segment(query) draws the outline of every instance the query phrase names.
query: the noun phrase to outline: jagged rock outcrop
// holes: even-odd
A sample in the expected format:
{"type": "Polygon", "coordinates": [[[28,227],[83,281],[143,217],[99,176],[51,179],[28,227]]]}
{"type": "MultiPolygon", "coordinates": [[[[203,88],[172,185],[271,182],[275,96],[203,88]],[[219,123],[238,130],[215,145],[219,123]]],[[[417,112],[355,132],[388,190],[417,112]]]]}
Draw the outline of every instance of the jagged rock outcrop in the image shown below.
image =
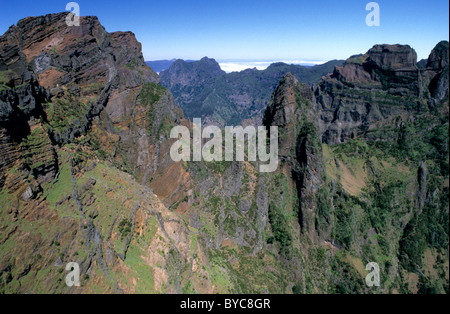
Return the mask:
{"type": "Polygon", "coordinates": [[[427,68],[430,68],[434,70],[441,70],[445,68],[449,65],[449,42],[447,41],[443,41],[439,43],[438,43],[434,49],[432,51],[429,57],[427,64],[427,68]]]}
{"type": "MultiPolygon", "coordinates": [[[[344,172],[341,177],[332,175],[331,182],[325,184],[326,173],[322,150],[322,143],[332,145],[348,142],[352,139],[364,138],[368,141],[393,141],[391,133],[381,133],[376,130],[385,128],[396,129],[400,135],[398,141],[399,145],[405,141],[403,135],[406,125],[415,121],[414,115],[419,115],[433,109],[437,102],[448,99],[448,81],[446,71],[447,66],[444,60],[448,51],[448,44],[440,43],[432,52],[428,63],[435,66],[424,69],[417,68],[415,51],[410,46],[390,45],[377,45],[366,54],[351,57],[342,68],[337,66],[333,74],[327,77],[312,89],[299,83],[290,73],[284,77],[275,91],[271,103],[266,110],[264,122],[266,126],[280,126],[280,156],[282,166],[296,184],[299,203],[299,224],[312,240],[325,239],[330,235],[333,224],[334,197],[329,193],[337,193],[336,180],[352,180],[353,185],[364,185],[349,177],[347,166],[336,159],[331,160],[333,171],[344,172]],[[436,83],[441,80],[439,96],[435,93],[436,83]],[[320,219],[325,219],[330,226],[321,227],[320,219]],[[318,218],[320,205],[320,211],[326,211],[325,218],[318,218]],[[331,198],[324,200],[324,195],[331,198]]],[[[426,165],[422,162],[420,167],[417,194],[417,212],[425,205],[427,192],[426,165]]],[[[344,181],[344,188],[352,194],[356,193],[351,185],[344,181]]],[[[361,171],[358,176],[368,176],[361,171]]]]}
{"type": "Polygon", "coordinates": [[[324,169],[323,164],[321,142],[318,132],[318,113],[313,105],[315,101],[311,87],[305,84],[300,84],[292,74],[288,73],[282,80],[273,95],[272,100],[265,114],[264,123],[266,127],[275,126],[279,127],[280,138],[279,142],[280,158],[283,162],[284,172],[290,175],[296,186],[299,202],[299,222],[303,231],[313,239],[317,236],[314,225],[315,217],[315,195],[323,184],[324,169]]]}
{"type": "Polygon", "coordinates": [[[375,45],[367,54],[354,56],[347,60],[343,67],[336,67],[334,73],[318,84],[314,91],[318,106],[317,109],[320,113],[320,129],[323,136],[322,141],[329,144],[342,143],[359,136],[367,135],[377,122],[399,115],[408,115],[425,110],[431,105],[444,99],[448,89],[448,67],[445,71],[445,61],[440,61],[448,51],[448,41],[447,46],[443,43],[439,44],[431,53],[427,69],[417,68],[417,54],[410,46],[396,45],[375,45]]]}
{"type": "Polygon", "coordinates": [[[131,32],[119,32],[108,34],[96,17],[81,17],[81,26],[67,26],[65,20],[67,13],[22,19],[16,26],[12,26],[0,39],[0,67],[2,71],[2,82],[5,87],[0,93],[0,121],[6,128],[10,122],[26,124],[30,118],[41,119],[47,125],[49,137],[58,144],[68,143],[84,133],[90,128],[95,117],[99,116],[108,105],[114,110],[120,111],[123,106],[124,95],[135,93],[145,83],[158,83],[160,78],[145,64],[141,51],[141,46],[131,32]],[[72,106],[76,108],[68,117],[67,109],[72,106]],[[55,106],[60,106],[64,113],[55,106]]]}
{"type": "Polygon", "coordinates": [[[107,33],[96,17],[80,17],[81,26],[66,26],[67,12],[23,19],[9,29],[0,39],[0,192],[2,199],[2,211],[0,247],[0,290],[20,292],[74,292],[65,286],[63,267],[69,262],[77,261],[80,265],[84,282],[83,291],[103,290],[117,293],[137,291],[139,275],[128,273],[125,279],[118,280],[116,274],[135,271],[134,267],[127,265],[127,255],[142,250],[143,254],[134,256],[143,260],[148,274],[154,275],[154,291],[181,292],[179,275],[188,267],[189,234],[178,218],[169,211],[148,187],[151,178],[160,178],[163,173],[174,177],[177,182],[168,186],[163,179],[154,183],[163,190],[161,199],[175,202],[184,197],[179,180],[185,176],[181,164],[175,164],[168,153],[171,144],[168,134],[171,125],[183,123],[183,114],[168,91],[158,85],[160,79],[144,62],[140,44],[131,32],[107,33]],[[146,238],[146,245],[136,245],[134,236],[138,233],[146,238]],[[41,279],[38,271],[53,269],[50,277],[41,279]],[[21,286],[14,285],[26,276],[32,281],[21,286]],[[28,220],[39,227],[27,229],[28,220]],[[119,180],[124,184],[122,193],[120,187],[114,186],[119,180]],[[15,249],[4,251],[13,242],[15,249]],[[116,168],[120,168],[131,174],[127,175],[116,168]],[[149,245],[156,251],[147,252],[149,245]],[[21,258],[23,265],[14,261],[21,258]],[[149,226],[149,219],[156,223],[149,226]],[[157,235],[153,240],[148,234],[157,235]],[[180,193],[173,197],[178,188],[180,193]]]}
{"type": "Polygon", "coordinates": [[[369,62],[371,62],[377,67],[383,71],[399,71],[404,69],[415,70],[417,63],[417,54],[410,46],[406,45],[376,45],[368,51],[369,62]]]}
{"type": "Polygon", "coordinates": [[[48,94],[46,90],[35,81],[33,79],[17,86],[13,89],[6,89],[0,92],[0,124],[7,125],[11,123],[15,123],[19,120],[24,119],[28,119],[32,116],[39,117],[43,112],[42,104],[48,100],[48,94]]]}
{"type": "Polygon", "coordinates": [[[2,83],[0,91],[0,136],[1,140],[0,153],[2,160],[0,164],[0,191],[5,183],[8,189],[21,190],[24,199],[29,200],[41,189],[40,184],[51,181],[56,174],[58,169],[57,157],[49,137],[46,132],[39,132],[35,120],[47,119],[43,109],[43,104],[49,100],[49,93],[38,82],[34,74],[28,70],[26,57],[14,42],[15,37],[8,33],[0,38],[0,64],[2,83]],[[19,174],[15,173],[8,179],[7,172],[15,165],[25,173],[19,174]],[[29,135],[31,139],[28,146],[24,141],[29,135]]]}
{"type": "Polygon", "coordinates": [[[428,60],[427,67],[427,76],[429,76],[431,80],[429,84],[429,88],[432,99],[432,103],[435,105],[439,102],[443,100],[448,95],[449,89],[449,44],[447,41],[443,41],[438,43],[431,53],[428,60]]]}

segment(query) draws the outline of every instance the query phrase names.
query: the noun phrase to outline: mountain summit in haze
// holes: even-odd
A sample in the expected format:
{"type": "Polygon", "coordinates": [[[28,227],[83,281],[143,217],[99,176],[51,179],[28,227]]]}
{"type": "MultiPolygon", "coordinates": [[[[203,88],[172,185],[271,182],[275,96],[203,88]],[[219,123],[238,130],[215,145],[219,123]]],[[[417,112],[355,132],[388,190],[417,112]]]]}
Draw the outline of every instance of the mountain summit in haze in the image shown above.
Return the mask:
{"type": "Polygon", "coordinates": [[[237,125],[246,120],[252,119],[261,122],[263,113],[270,100],[272,92],[285,74],[291,73],[304,83],[311,84],[318,82],[322,77],[333,72],[335,65],[342,65],[344,61],[331,61],[325,64],[312,67],[307,67],[282,63],[274,63],[265,70],[248,69],[240,72],[225,73],[214,59],[205,58],[197,62],[187,63],[181,60],[176,61],[169,69],[160,73],[161,84],[172,92],[188,118],[204,118],[209,123],[215,123],[221,125],[237,125]]]}
{"type": "MultiPolygon", "coordinates": [[[[146,64],[153,69],[156,73],[160,73],[161,72],[168,69],[177,59],[173,59],[171,60],[163,60],[151,61],[147,61],[146,64]]],[[[186,60],[186,62],[195,62],[192,60],[186,60]]]]}

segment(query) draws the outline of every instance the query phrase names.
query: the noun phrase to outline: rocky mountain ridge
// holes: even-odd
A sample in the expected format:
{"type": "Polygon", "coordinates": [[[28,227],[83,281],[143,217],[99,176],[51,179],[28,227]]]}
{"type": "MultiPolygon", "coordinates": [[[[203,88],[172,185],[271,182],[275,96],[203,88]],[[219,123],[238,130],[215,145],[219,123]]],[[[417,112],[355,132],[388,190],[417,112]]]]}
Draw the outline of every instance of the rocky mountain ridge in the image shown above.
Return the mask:
{"type": "MultiPolygon", "coordinates": [[[[131,245],[135,229],[157,236],[146,240],[154,248],[160,247],[159,252],[174,250],[175,254],[186,254],[180,243],[167,234],[167,230],[178,228],[177,221],[151,190],[141,185],[137,181],[147,182],[150,172],[153,178],[160,173],[177,173],[177,169],[165,154],[170,146],[164,125],[183,123],[183,114],[175,104],[172,95],[158,85],[159,78],[144,62],[140,45],[131,32],[107,33],[96,17],[82,17],[80,27],[68,27],[65,23],[67,13],[22,19],[0,38],[0,106],[1,162],[0,173],[2,207],[0,282],[2,292],[116,292],[135,292],[140,286],[140,271],[150,268],[134,268],[126,259],[129,251],[140,259],[139,251],[146,248],[131,245]],[[79,262],[84,288],[76,291],[65,286],[64,267],[69,262],[79,262]],[[160,244],[151,244],[152,239],[160,244]]],[[[148,292],[164,290],[178,292],[176,283],[168,283],[177,276],[164,267],[165,253],[162,257],[155,251],[157,263],[162,263],[160,270],[155,270],[156,281],[148,292]]],[[[175,233],[178,240],[182,238],[185,231],[175,233]]],[[[151,270],[141,275],[152,276],[151,270]]],[[[187,257],[179,255],[178,262],[187,257]]]]}
{"type": "MultiPolygon", "coordinates": [[[[430,56],[429,65],[441,64],[434,67],[429,66],[425,69],[418,69],[417,64],[417,55],[411,47],[398,45],[375,45],[367,54],[354,57],[346,61],[344,67],[337,67],[332,75],[318,84],[315,93],[321,116],[321,130],[323,134],[323,142],[330,144],[341,143],[353,138],[369,133],[377,122],[385,120],[394,115],[406,115],[430,109],[443,100],[448,91],[447,66],[444,61],[433,61],[436,52],[446,45],[448,50],[448,43],[442,42],[436,46],[430,56]],[[435,86],[439,80],[439,87],[435,86]]],[[[440,59],[445,59],[446,55],[442,55],[440,59]]]]}
{"type": "MultiPolygon", "coordinates": [[[[366,54],[352,57],[314,85],[301,84],[295,75],[283,73],[285,65],[274,65],[269,72],[281,78],[269,91],[268,106],[258,113],[265,126],[279,126],[280,166],[274,173],[258,173],[258,162],[173,162],[170,157],[170,129],[178,124],[191,127],[170,91],[159,85],[159,78],[143,61],[140,45],[131,32],[108,34],[95,17],[83,17],[79,28],[66,27],[66,13],[24,19],[0,38],[0,282],[0,292],[12,293],[448,293],[448,42],[440,42],[430,55],[426,68],[418,67],[414,50],[408,46],[377,45],[366,54]],[[365,266],[369,261],[379,263],[383,285],[376,289],[365,286],[365,266]],[[82,286],[69,288],[65,285],[66,264],[74,261],[80,264],[82,286]]],[[[216,69],[196,77],[202,64],[178,64],[185,86],[196,80],[227,79],[211,59],[201,61],[216,69]]],[[[258,71],[248,70],[251,80],[261,78],[258,71]]],[[[235,89],[236,95],[251,93],[247,90],[235,89]]]]}

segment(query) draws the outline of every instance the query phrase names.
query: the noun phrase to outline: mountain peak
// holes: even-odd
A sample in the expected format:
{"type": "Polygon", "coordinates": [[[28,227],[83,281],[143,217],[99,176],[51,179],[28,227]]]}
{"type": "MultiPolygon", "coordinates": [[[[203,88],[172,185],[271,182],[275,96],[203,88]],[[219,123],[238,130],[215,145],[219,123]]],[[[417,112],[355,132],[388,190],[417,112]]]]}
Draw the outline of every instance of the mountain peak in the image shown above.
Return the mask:
{"type": "Polygon", "coordinates": [[[383,44],[379,45],[376,45],[368,51],[369,62],[370,61],[377,65],[380,69],[385,70],[393,70],[403,68],[416,68],[417,64],[417,54],[414,49],[407,45],[402,45],[398,44],[394,45],[383,44]]]}
{"type": "Polygon", "coordinates": [[[218,62],[213,58],[210,58],[206,56],[204,57],[199,61],[211,63],[216,63],[218,62]]]}
{"type": "Polygon", "coordinates": [[[284,75],[283,79],[282,79],[280,84],[297,85],[299,82],[297,78],[290,72],[288,72],[288,73],[284,75]]]}
{"type": "Polygon", "coordinates": [[[396,80],[388,73],[398,73],[399,75],[406,76],[413,78],[417,78],[417,54],[414,49],[407,45],[398,45],[381,44],[373,46],[366,54],[355,55],[346,60],[344,67],[337,66],[334,71],[332,77],[342,82],[350,83],[350,82],[378,84],[381,82],[386,82],[390,80],[396,80]]]}
{"type": "Polygon", "coordinates": [[[427,68],[430,68],[438,70],[444,69],[449,63],[449,42],[447,41],[440,41],[435,47],[432,51],[429,57],[427,65],[427,68]]]}
{"type": "Polygon", "coordinates": [[[213,58],[204,57],[199,61],[199,65],[200,64],[210,67],[211,69],[215,69],[216,71],[220,70],[221,74],[222,72],[224,73],[221,68],[218,62],[213,58]]]}

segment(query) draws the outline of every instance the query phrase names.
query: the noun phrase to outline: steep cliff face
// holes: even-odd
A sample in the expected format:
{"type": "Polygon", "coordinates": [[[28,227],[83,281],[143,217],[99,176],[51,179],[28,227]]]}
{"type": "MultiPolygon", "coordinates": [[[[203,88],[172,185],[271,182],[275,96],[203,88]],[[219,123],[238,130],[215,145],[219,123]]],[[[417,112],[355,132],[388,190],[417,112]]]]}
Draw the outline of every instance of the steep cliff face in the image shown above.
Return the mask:
{"type": "MultiPolygon", "coordinates": [[[[341,67],[336,67],[335,72],[312,88],[300,85],[292,75],[286,75],[273,94],[272,101],[265,114],[265,126],[275,125],[280,128],[280,168],[296,190],[298,200],[290,205],[294,212],[297,205],[299,227],[303,235],[298,240],[300,250],[311,251],[304,241],[305,237],[319,247],[331,245],[328,258],[341,267],[358,270],[369,261],[387,261],[381,268],[385,277],[384,291],[420,292],[448,290],[448,269],[445,263],[437,267],[437,260],[447,253],[448,231],[448,105],[448,43],[438,43],[430,56],[427,69],[419,69],[416,65],[416,53],[408,46],[377,45],[366,54],[352,57],[341,67]],[[428,263],[435,265],[444,277],[442,281],[434,275],[430,282],[425,279],[432,271],[428,263]]],[[[345,276],[338,276],[329,280],[325,285],[340,292],[349,291],[345,276]]],[[[284,229],[289,234],[295,234],[295,227],[287,225],[284,229]]],[[[349,290],[364,291],[363,287],[354,286],[349,290]]],[[[272,194],[269,200],[274,203],[279,197],[272,194]]],[[[271,220],[272,231],[279,222],[271,220]]],[[[304,280],[302,273],[298,278],[304,280]]],[[[298,289],[305,287],[300,283],[298,289]]]]}
{"type": "MultiPolygon", "coordinates": [[[[2,292],[64,292],[69,293],[92,292],[181,292],[179,274],[188,268],[190,236],[181,219],[169,211],[148,187],[150,175],[155,178],[167,174],[179,178],[182,165],[173,163],[168,156],[169,143],[167,129],[171,125],[184,123],[181,109],[175,105],[172,95],[158,84],[160,78],[144,63],[140,45],[132,32],[108,34],[95,17],[82,17],[80,27],[68,27],[65,22],[67,13],[22,19],[0,38],[0,157],[1,232],[0,247],[0,288],[2,292]],[[69,289],[65,284],[65,264],[78,261],[82,275],[82,289],[69,289]],[[143,240],[138,243],[136,237],[137,233],[143,240]]],[[[177,188],[170,185],[164,188],[169,195],[177,188]]]]}
{"type": "Polygon", "coordinates": [[[448,96],[449,74],[449,43],[445,41],[442,41],[434,48],[429,57],[427,65],[427,76],[431,79],[429,85],[430,92],[435,104],[438,103],[448,96]]]}
{"type": "Polygon", "coordinates": [[[94,129],[102,130],[104,136],[97,139],[106,151],[110,150],[112,157],[118,162],[126,165],[144,181],[148,180],[148,173],[155,174],[159,164],[167,163],[159,155],[167,156],[167,141],[160,140],[161,131],[165,131],[164,137],[168,138],[167,129],[170,124],[180,124],[183,118],[182,112],[175,104],[171,94],[158,86],[159,78],[144,62],[141,52],[141,46],[130,32],[117,32],[109,35],[95,17],[82,17],[80,27],[68,27],[65,22],[66,13],[22,20],[2,37],[4,55],[1,60],[5,88],[1,95],[2,121],[5,125],[10,120],[26,122],[28,116],[42,118],[49,129],[48,133],[52,140],[59,145],[73,142],[78,136],[83,135],[94,123],[94,129]],[[151,115],[152,120],[150,125],[146,118],[151,115]],[[117,146],[123,154],[117,154],[117,146]],[[116,142],[113,149],[111,142],[116,142]]]}
{"type": "Polygon", "coordinates": [[[318,134],[318,113],[314,107],[314,97],[311,88],[305,84],[301,84],[290,72],[281,81],[274,93],[264,117],[264,125],[269,128],[271,126],[278,126],[280,131],[279,147],[280,151],[280,158],[283,162],[284,171],[293,178],[297,190],[299,202],[299,222],[301,227],[313,240],[316,236],[314,224],[316,208],[314,202],[314,196],[318,191],[323,183],[324,170],[322,158],[321,144],[318,134]]]}
{"type": "MultiPolygon", "coordinates": [[[[445,84],[447,79],[448,71],[445,67],[445,62],[434,61],[437,50],[445,50],[445,44],[439,44],[431,54],[429,63],[437,68],[418,69],[417,64],[417,55],[411,47],[398,45],[377,45],[364,55],[355,56],[347,60],[343,67],[336,67],[334,73],[326,79],[319,83],[315,90],[315,95],[319,106],[321,125],[320,127],[324,142],[330,144],[342,143],[357,137],[370,134],[370,130],[375,128],[378,122],[393,116],[408,115],[426,111],[434,104],[443,100],[448,90],[445,84]]],[[[439,53],[445,55],[446,51],[439,53]]]]}

